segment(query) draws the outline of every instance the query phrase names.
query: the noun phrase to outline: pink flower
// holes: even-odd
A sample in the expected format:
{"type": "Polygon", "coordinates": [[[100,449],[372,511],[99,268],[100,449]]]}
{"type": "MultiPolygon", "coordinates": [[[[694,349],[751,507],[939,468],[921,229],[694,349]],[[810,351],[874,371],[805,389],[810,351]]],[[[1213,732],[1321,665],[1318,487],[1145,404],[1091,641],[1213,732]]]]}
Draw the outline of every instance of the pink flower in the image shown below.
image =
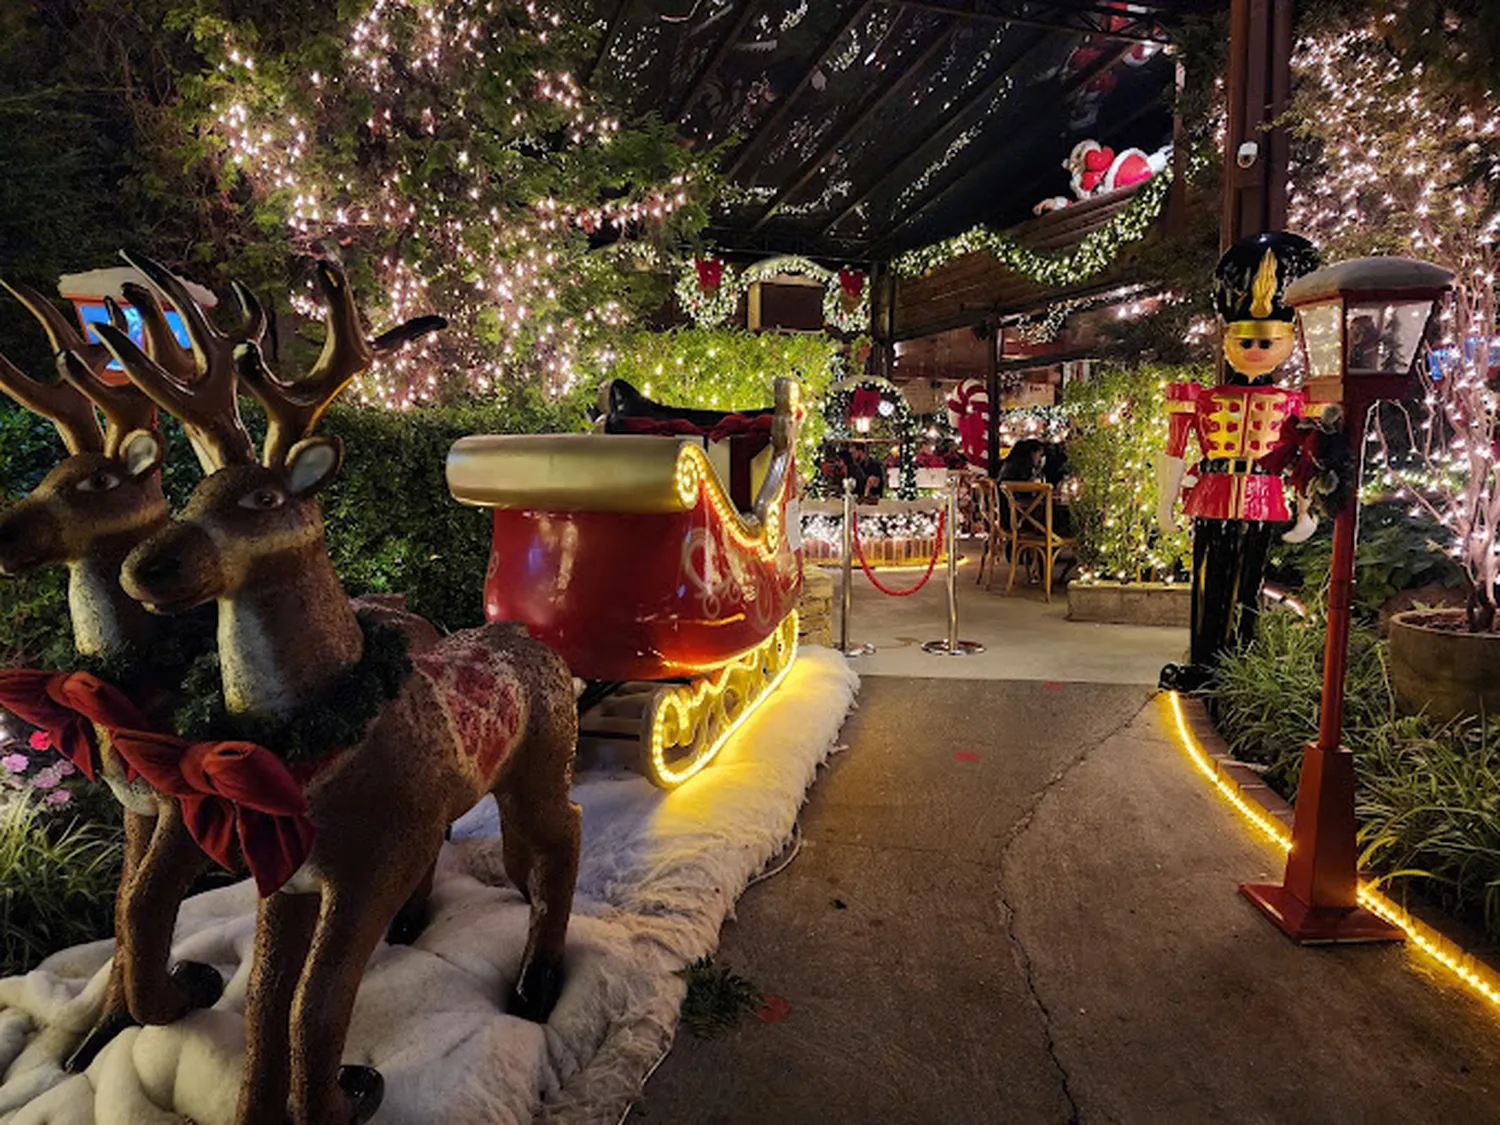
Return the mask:
{"type": "Polygon", "coordinates": [[[40,730],[36,730],[30,736],[28,742],[30,746],[33,750],[44,751],[52,748],[53,744],[50,736],[46,731],[40,730]]]}
{"type": "Polygon", "coordinates": [[[66,759],[61,759],[56,762],[52,768],[62,777],[70,776],[76,772],[76,768],[72,762],[66,759]]]}
{"type": "Polygon", "coordinates": [[[30,767],[30,760],[25,754],[13,753],[0,758],[0,766],[10,773],[15,774],[23,773],[30,767]]]}
{"type": "Polygon", "coordinates": [[[56,789],[45,796],[45,802],[51,805],[60,806],[69,803],[72,799],[72,792],[66,789],[56,789]]]}
{"type": "Polygon", "coordinates": [[[50,790],[59,785],[61,778],[55,767],[47,767],[37,772],[31,779],[31,783],[34,788],[42,790],[50,790]]]}

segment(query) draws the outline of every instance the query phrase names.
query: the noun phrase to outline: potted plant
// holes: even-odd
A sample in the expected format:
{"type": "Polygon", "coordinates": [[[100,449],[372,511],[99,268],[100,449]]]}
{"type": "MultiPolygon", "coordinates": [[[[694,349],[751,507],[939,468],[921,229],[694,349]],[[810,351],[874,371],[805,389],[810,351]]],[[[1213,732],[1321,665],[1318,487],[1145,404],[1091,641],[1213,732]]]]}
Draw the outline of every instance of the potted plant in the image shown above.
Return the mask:
{"type": "Polygon", "coordinates": [[[1474,173],[1500,123],[1468,108],[1428,69],[1405,65],[1372,25],[1323,34],[1300,42],[1296,60],[1300,85],[1288,119],[1300,143],[1290,224],[1319,243],[1327,261],[1381,253],[1413,255],[1437,262],[1455,271],[1453,294],[1443,313],[1441,338],[1430,349],[1421,391],[1406,401],[1381,405],[1379,424],[1371,427],[1373,481],[1366,485],[1399,494],[1414,515],[1426,513],[1452,537],[1443,546],[1460,565],[1466,588],[1465,606],[1459,609],[1410,611],[1393,617],[1390,627],[1393,684],[1401,706],[1446,718],[1465,713],[1500,711],[1500,633],[1496,633],[1497,525],[1500,521],[1500,350],[1496,350],[1495,240],[1500,234],[1500,211],[1490,177],[1474,173]]]}

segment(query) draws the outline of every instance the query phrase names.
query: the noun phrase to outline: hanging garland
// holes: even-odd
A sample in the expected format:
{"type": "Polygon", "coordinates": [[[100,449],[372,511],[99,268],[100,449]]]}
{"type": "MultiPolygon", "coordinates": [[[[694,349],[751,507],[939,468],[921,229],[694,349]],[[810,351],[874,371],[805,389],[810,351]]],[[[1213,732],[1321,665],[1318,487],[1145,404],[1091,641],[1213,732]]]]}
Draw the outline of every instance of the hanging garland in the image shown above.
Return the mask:
{"type": "Polygon", "coordinates": [[[1171,181],[1170,167],[1149,180],[1133,199],[1103,226],[1090,233],[1069,253],[1057,256],[1038,253],[1025,246],[1010,235],[980,225],[944,241],[904,253],[893,260],[892,266],[901,277],[917,277],[960,256],[986,250],[1006,267],[1042,285],[1058,288],[1081,283],[1111,265],[1123,247],[1142,238],[1163,209],[1171,181]]]}
{"type": "Polygon", "coordinates": [[[900,389],[888,380],[878,377],[866,377],[840,384],[829,392],[825,409],[828,441],[841,441],[868,438],[869,434],[855,431],[850,428],[851,411],[858,405],[863,413],[866,403],[873,403],[873,414],[862,415],[880,419],[888,428],[898,446],[900,481],[896,494],[903,499],[915,499],[917,494],[917,467],[915,458],[917,443],[918,422],[900,389]]]}
{"type": "Polygon", "coordinates": [[[756,262],[737,273],[719,258],[692,258],[682,263],[675,286],[675,293],[682,307],[699,327],[715,328],[736,312],[740,300],[751,285],[784,275],[807,276],[823,286],[822,310],[825,324],[842,333],[855,334],[869,330],[869,316],[866,273],[847,269],[829,270],[802,256],[786,254],[756,262]]]}

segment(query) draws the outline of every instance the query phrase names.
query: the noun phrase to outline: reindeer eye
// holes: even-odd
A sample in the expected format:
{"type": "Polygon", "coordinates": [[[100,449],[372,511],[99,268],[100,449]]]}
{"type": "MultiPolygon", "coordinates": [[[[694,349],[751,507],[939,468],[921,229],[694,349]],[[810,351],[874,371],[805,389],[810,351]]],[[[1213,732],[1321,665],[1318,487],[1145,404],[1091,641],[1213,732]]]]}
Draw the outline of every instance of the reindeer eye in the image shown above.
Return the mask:
{"type": "Polygon", "coordinates": [[[78,481],[75,486],[78,491],[86,493],[102,492],[110,490],[120,485],[120,478],[115,474],[106,470],[100,470],[78,481]]]}
{"type": "Polygon", "coordinates": [[[265,511],[277,509],[284,503],[284,497],[282,493],[273,489],[260,489],[246,494],[239,499],[239,506],[249,509],[265,511]]]}

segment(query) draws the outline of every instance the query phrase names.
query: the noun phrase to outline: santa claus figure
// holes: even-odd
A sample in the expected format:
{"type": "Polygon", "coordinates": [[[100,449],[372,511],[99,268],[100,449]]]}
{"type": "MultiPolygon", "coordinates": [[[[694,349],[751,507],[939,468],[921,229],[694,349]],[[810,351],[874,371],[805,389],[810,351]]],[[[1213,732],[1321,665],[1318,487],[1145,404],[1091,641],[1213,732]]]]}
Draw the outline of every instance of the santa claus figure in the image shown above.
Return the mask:
{"type": "Polygon", "coordinates": [[[1287,285],[1318,266],[1318,253],[1303,237],[1283,232],[1268,232],[1240,240],[1222,257],[1215,274],[1215,302],[1223,324],[1223,348],[1230,375],[1219,387],[1186,382],[1168,386],[1169,446],[1158,462],[1158,523],[1165,534],[1175,531],[1174,506],[1180,493],[1185,514],[1193,519],[1193,555],[1190,664],[1165,666],[1161,686],[1194,691],[1208,680],[1220,655],[1252,640],[1258,616],[1261,582],[1273,525],[1291,520],[1280,474],[1260,461],[1277,448],[1288,422],[1302,412],[1304,395],[1274,386],[1273,371],[1291,355],[1294,345],[1294,313],[1281,299],[1287,285]],[[1186,452],[1191,439],[1201,455],[1190,475],[1187,470],[1186,452]]]}

